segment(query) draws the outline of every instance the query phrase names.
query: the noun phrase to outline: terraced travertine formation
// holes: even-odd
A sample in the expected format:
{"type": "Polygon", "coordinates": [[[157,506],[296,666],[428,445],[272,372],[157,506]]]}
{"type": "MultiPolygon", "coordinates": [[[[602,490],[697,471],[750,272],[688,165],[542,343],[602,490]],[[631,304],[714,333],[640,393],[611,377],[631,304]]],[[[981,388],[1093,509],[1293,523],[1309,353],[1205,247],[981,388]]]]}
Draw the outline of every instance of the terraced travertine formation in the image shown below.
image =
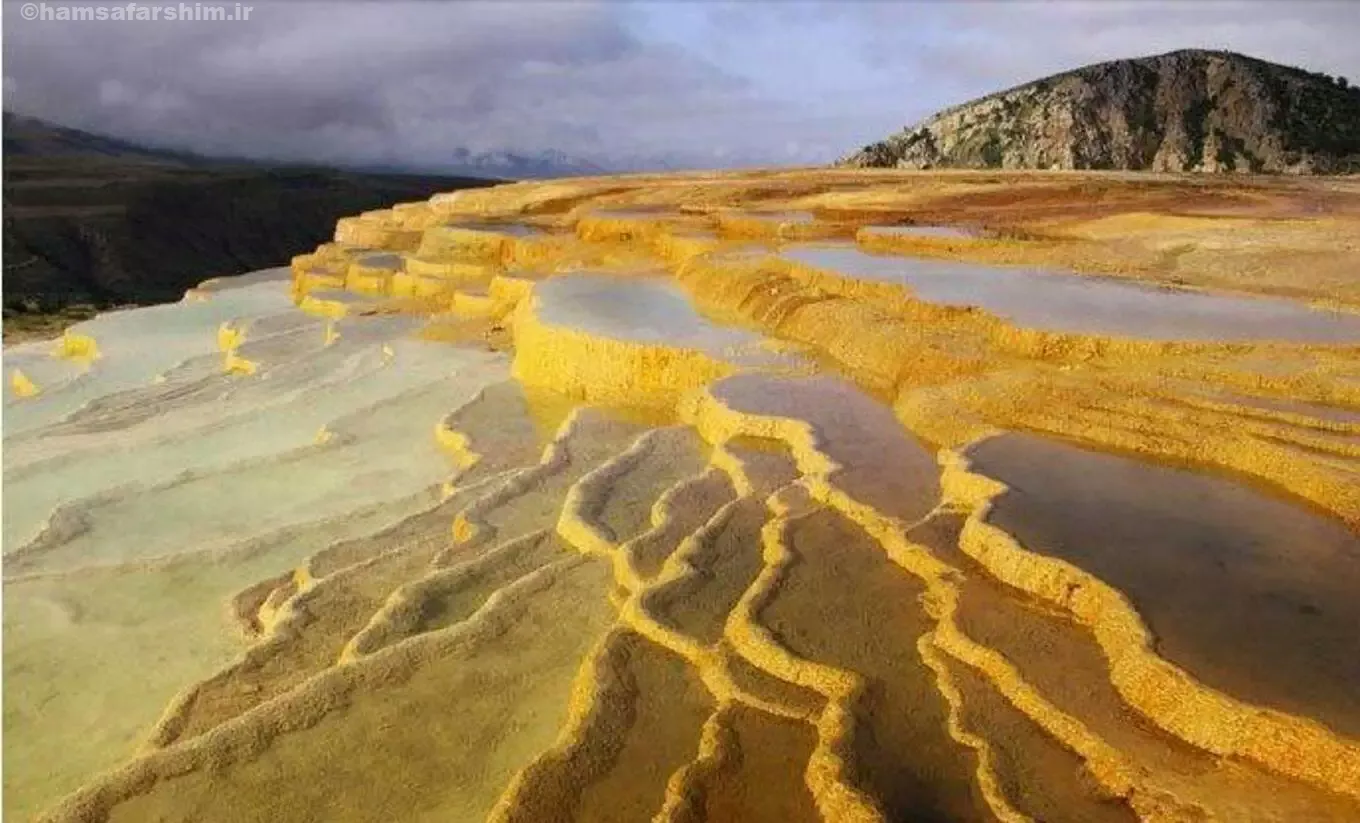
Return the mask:
{"type": "Polygon", "coordinates": [[[340,221],[335,240],[283,269],[202,284],[179,304],[100,316],[52,343],[5,350],[5,813],[46,820],[949,821],[1348,821],[1360,819],[1360,319],[1359,190],[1345,181],[1193,181],[1089,175],[919,175],[821,171],[620,177],[518,184],[434,198],[340,221]]]}

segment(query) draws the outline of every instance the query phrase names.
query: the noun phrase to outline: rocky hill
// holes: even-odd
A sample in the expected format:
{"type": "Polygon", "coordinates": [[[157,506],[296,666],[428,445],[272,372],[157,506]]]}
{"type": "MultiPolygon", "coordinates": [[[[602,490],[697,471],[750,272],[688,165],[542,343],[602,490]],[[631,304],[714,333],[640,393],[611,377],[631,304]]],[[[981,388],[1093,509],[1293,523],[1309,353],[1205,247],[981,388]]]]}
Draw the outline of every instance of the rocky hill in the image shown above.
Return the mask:
{"type": "Polygon", "coordinates": [[[1344,79],[1288,67],[1229,52],[1185,50],[1154,56],[1101,63],[1044,78],[951,108],[840,160],[839,165],[852,167],[1096,169],[1324,174],[1360,171],[1360,90],[1344,79]]]}

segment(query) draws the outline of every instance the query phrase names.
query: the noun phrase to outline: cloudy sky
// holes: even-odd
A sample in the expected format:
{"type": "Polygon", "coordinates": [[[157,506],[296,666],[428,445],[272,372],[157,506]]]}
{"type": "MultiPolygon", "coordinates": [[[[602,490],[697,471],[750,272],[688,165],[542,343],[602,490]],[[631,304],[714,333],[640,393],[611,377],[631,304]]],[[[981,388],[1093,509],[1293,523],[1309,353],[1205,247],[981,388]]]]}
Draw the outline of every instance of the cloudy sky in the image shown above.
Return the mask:
{"type": "Polygon", "coordinates": [[[21,0],[4,0],[4,107],[65,124],[156,144],[224,155],[436,167],[453,150],[533,152],[556,150],[619,168],[668,163],[692,166],[825,162],[953,103],[1081,64],[1190,47],[1221,48],[1360,80],[1360,1],[1092,0],[1085,2],[957,2],[750,0],[604,0],[349,2],[254,0],[249,22],[145,22],[24,20],[21,0]]]}

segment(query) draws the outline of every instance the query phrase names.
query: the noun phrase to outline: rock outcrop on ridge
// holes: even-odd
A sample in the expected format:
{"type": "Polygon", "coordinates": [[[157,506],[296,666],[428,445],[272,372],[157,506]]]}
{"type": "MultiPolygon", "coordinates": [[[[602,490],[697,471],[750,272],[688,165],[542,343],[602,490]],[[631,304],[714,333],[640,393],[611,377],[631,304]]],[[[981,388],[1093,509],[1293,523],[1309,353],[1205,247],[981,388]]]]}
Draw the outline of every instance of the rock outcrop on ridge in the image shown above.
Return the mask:
{"type": "Polygon", "coordinates": [[[839,165],[855,167],[1151,170],[1165,172],[1248,172],[1314,174],[1346,173],[1360,169],[1360,91],[1344,77],[1337,78],[1222,51],[1183,50],[1155,56],[1099,63],[1038,80],[953,107],[843,158],[839,165]]]}

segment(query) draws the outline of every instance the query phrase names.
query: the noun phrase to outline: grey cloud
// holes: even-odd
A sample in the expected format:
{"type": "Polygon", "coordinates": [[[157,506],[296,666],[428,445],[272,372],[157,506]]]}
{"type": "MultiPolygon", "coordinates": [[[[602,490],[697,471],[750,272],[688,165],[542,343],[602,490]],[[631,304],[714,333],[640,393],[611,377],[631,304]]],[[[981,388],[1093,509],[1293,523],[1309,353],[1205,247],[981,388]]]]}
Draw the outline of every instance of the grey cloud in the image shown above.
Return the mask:
{"type": "MultiPolygon", "coordinates": [[[[1354,77],[1360,74],[1360,4],[1344,0],[1337,2],[1230,0],[1183,2],[1179,0],[1091,0],[1087,2],[1034,2],[901,4],[881,3],[843,4],[834,12],[858,23],[864,55],[881,70],[937,78],[941,89],[957,101],[1089,63],[1195,47],[1226,49],[1285,64],[1354,77]],[[902,48],[903,32],[924,31],[911,48],[902,48]]],[[[913,119],[930,112],[922,109],[909,112],[913,119]]]]}
{"type": "Polygon", "coordinates": [[[662,7],[611,0],[522,2],[294,2],[255,0],[252,22],[227,24],[42,24],[17,19],[18,2],[5,1],[5,106],[79,127],[204,152],[338,162],[437,164],[455,150],[532,152],[553,149],[601,162],[641,163],[658,157],[689,164],[825,161],[948,104],[1088,62],[1198,45],[1223,47],[1360,79],[1360,13],[1352,3],[1102,0],[1081,3],[695,2],[686,13],[700,16],[700,41],[684,46],[646,39],[627,24],[633,17],[662,7]],[[808,49],[828,49],[840,57],[816,65],[840,73],[807,92],[808,49]],[[756,67],[766,86],[740,79],[756,67]]]}
{"type": "Polygon", "coordinates": [[[744,84],[676,48],[640,43],[621,23],[616,3],[257,2],[251,22],[234,24],[57,24],[20,21],[6,2],[6,106],[91,130],[208,152],[339,161],[437,163],[454,149],[529,151],[555,149],[602,158],[631,151],[700,151],[698,146],[668,145],[656,126],[679,127],[683,118],[757,106],[744,84]]]}

